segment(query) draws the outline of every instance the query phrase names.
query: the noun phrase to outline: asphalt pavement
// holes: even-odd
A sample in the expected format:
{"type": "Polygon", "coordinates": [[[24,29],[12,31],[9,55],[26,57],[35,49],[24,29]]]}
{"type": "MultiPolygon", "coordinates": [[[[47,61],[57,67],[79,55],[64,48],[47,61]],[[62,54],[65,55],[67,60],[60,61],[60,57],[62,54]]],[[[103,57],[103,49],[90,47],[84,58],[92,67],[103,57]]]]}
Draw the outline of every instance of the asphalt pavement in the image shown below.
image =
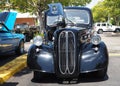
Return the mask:
{"type": "Polygon", "coordinates": [[[45,77],[43,77],[43,79],[39,81],[34,81],[32,80],[33,76],[33,72],[27,68],[26,68],[18,73],[16,74],[5,83],[1,86],[64,86],[62,85],[67,86],[65,85],[70,86],[79,86],[77,85],[82,86],[120,86],[120,73],[119,75],[120,71],[120,57],[110,57],[109,60],[109,64],[107,76],[102,80],[94,78],[92,75],[93,74],[89,74],[85,75],[86,74],[81,75],[79,80],[78,83],[74,84],[68,84],[58,83],[60,82],[56,79],[55,75],[49,75],[45,77]]]}
{"type": "Polygon", "coordinates": [[[105,32],[105,33],[100,35],[102,39],[102,41],[104,41],[107,46],[108,50],[108,52],[114,54],[112,53],[116,54],[120,54],[120,33],[116,33],[118,34],[110,32],[105,32]]]}

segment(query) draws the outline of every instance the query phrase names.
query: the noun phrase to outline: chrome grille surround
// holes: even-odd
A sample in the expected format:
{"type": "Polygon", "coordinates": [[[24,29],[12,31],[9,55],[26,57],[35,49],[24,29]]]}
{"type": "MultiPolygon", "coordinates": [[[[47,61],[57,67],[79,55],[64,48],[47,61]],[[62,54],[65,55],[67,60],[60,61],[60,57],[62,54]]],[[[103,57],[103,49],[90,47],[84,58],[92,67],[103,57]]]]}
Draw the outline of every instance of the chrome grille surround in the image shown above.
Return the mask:
{"type": "Polygon", "coordinates": [[[76,58],[76,52],[75,54],[76,50],[76,46],[75,42],[76,44],[75,35],[72,31],[62,31],[59,35],[58,44],[58,48],[59,62],[59,69],[61,74],[73,74],[75,70],[76,58]]]}

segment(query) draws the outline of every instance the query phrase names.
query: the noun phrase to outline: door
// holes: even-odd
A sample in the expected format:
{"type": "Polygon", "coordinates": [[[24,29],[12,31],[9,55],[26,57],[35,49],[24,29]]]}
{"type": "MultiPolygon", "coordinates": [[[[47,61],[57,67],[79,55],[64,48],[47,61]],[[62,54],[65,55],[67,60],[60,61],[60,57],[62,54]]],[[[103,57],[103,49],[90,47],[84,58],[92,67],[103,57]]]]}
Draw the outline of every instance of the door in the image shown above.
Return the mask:
{"type": "Polygon", "coordinates": [[[14,40],[13,42],[14,38],[12,34],[13,33],[11,33],[7,31],[3,31],[1,32],[0,33],[0,53],[5,53],[11,51],[15,49],[14,44],[14,40]]]}
{"type": "Polygon", "coordinates": [[[103,31],[107,31],[108,28],[107,27],[106,23],[103,23],[102,26],[103,31]]]}

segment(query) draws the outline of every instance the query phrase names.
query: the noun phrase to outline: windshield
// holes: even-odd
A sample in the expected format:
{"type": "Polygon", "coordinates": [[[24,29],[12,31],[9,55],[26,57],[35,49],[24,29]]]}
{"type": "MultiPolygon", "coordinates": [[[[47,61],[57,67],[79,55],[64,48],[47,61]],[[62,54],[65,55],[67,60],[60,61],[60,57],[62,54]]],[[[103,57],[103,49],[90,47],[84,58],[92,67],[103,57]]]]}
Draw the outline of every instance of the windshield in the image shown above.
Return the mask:
{"type": "Polygon", "coordinates": [[[47,25],[49,26],[53,26],[57,24],[59,17],[57,16],[47,16],[47,25]]]}
{"type": "Polygon", "coordinates": [[[88,11],[84,10],[76,9],[68,9],[66,10],[65,8],[66,19],[67,17],[66,22],[66,23],[70,23],[70,21],[76,24],[89,24],[90,20],[90,19],[88,11]]]}
{"type": "Polygon", "coordinates": [[[19,24],[15,26],[17,27],[15,28],[19,28],[17,29],[21,28],[22,29],[30,27],[26,24],[19,24]]]}

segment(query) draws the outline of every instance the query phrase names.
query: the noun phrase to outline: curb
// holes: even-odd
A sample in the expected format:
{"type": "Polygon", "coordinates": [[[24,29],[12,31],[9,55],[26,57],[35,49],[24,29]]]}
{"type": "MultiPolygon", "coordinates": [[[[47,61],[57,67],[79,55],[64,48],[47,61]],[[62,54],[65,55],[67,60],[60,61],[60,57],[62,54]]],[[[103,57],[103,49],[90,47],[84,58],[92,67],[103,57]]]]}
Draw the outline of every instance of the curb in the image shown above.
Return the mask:
{"type": "Polygon", "coordinates": [[[2,84],[6,81],[17,72],[21,70],[25,67],[26,67],[26,62],[27,54],[25,54],[23,55],[18,57],[14,60],[8,63],[1,67],[0,68],[0,84],[2,84]]]}

